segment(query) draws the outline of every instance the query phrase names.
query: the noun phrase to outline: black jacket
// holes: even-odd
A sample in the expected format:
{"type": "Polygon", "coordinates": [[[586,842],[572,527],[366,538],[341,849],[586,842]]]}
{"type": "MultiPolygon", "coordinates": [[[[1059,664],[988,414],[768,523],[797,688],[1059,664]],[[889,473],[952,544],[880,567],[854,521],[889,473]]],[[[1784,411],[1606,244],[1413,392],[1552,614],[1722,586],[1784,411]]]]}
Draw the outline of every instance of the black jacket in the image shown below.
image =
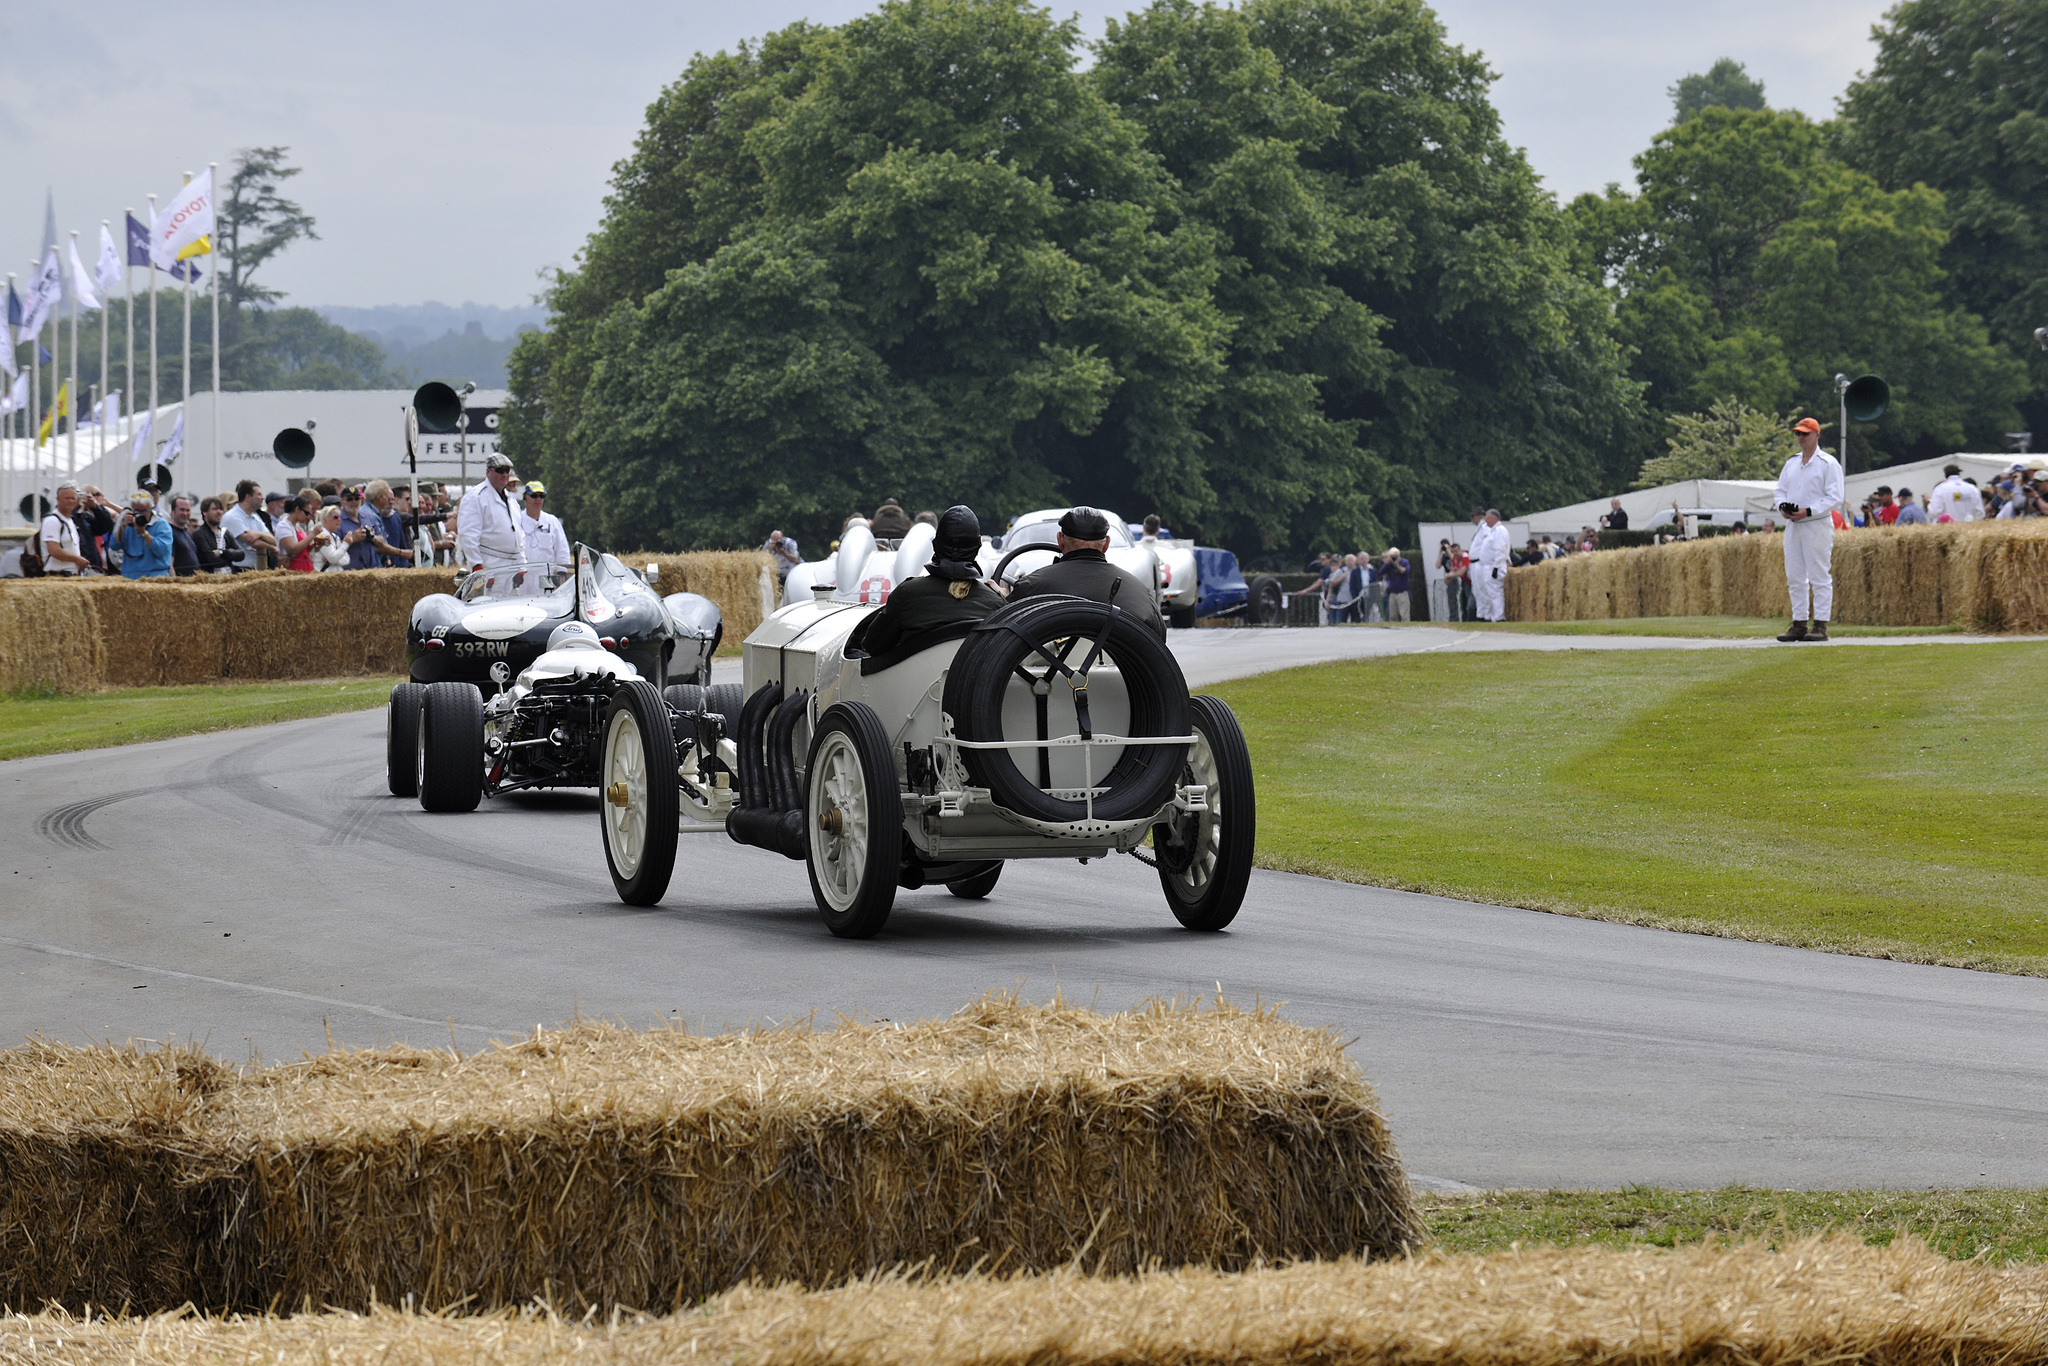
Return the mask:
{"type": "Polygon", "coordinates": [[[981,579],[950,580],[929,572],[894,589],[885,604],[869,617],[854,645],[873,656],[891,652],[920,634],[960,621],[979,621],[1003,606],[1003,599],[981,579]],[[952,591],[954,582],[967,584],[965,596],[955,597],[952,591]]]}
{"type": "Polygon", "coordinates": [[[1133,574],[1109,562],[1102,551],[1086,549],[1067,552],[1052,563],[1025,578],[1011,590],[1011,601],[1037,595],[1062,594],[1108,603],[1112,585],[1121,579],[1124,586],[1116,593],[1115,604],[1122,611],[1143,622],[1164,642],[1167,628],[1159,609],[1156,590],[1133,574]]]}
{"type": "Polygon", "coordinates": [[[218,526],[209,524],[203,518],[192,526],[192,537],[197,555],[197,567],[200,572],[211,573],[230,567],[231,562],[224,548],[224,531],[218,526]]]}
{"type": "Polygon", "coordinates": [[[195,575],[200,565],[197,546],[190,530],[177,527],[173,523],[173,550],[172,569],[175,576],[183,577],[195,575]]]}
{"type": "Polygon", "coordinates": [[[100,549],[100,539],[111,535],[116,525],[114,516],[105,509],[96,506],[88,508],[82,505],[74,513],[72,518],[78,534],[80,554],[96,569],[106,572],[107,566],[100,549]]]}

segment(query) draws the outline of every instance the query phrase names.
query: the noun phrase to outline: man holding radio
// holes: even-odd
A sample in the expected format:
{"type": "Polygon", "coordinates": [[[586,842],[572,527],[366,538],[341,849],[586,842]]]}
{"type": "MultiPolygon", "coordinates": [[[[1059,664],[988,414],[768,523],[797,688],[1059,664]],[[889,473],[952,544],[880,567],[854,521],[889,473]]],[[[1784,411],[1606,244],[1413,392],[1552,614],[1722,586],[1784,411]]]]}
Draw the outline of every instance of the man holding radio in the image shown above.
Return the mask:
{"type": "Polygon", "coordinates": [[[1785,463],[1777,482],[1773,499],[1788,522],[1784,534],[1784,552],[1793,619],[1790,629],[1776,638],[1781,642],[1827,641],[1832,602],[1831,558],[1834,535],[1833,512],[1844,496],[1843,472],[1836,458],[1818,449],[1820,424],[1810,416],[1794,424],[1800,452],[1785,463]],[[1811,599],[1812,628],[1807,623],[1809,591],[1811,599]]]}

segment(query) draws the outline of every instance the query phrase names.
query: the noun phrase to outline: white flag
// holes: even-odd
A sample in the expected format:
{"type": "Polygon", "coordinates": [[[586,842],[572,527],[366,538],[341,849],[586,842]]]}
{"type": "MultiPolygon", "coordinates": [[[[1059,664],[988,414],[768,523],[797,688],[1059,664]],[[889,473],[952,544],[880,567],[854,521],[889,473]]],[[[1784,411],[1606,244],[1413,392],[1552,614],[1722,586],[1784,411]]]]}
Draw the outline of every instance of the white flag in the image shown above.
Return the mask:
{"type": "Polygon", "coordinates": [[[69,243],[69,257],[73,280],[73,289],[79,306],[89,309],[98,309],[103,306],[95,290],[93,278],[87,271],[78,253],[75,236],[69,243]]]}
{"type": "Polygon", "coordinates": [[[100,250],[96,268],[97,282],[101,291],[109,298],[125,284],[125,263],[115,244],[108,225],[103,221],[100,230],[100,250]]]}
{"type": "Polygon", "coordinates": [[[215,220],[212,185],[212,173],[210,169],[203,172],[173,195],[168,204],[157,216],[152,227],[151,262],[159,269],[170,270],[185,248],[212,234],[215,220]]]}
{"type": "Polygon", "coordinates": [[[0,323],[0,333],[4,333],[4,345],[0,345],[0,375],[13,376],[20,373],[15,351],[17,343],[13,334],[14,328],[0,323]]]}
{"type": "Polygon", "coordinates": [[[18,374],[6,400],[5,412],[19,411],[27,407],[28,402],[29,374],[24,371],[18,374]]]}
{"type": "Polygon", "coordinates": [[[26,338],[38,337],[43,326],[57,311],[61,298],[57,250],[52,246],[28,287],[28,294],[20,334],[26,338]]]}
{"type": "Polygon", "coordinates": [[[158,454],[158,463],[168,466],[174,463],[182,451],[184,412],[181,406],[174,424],[173,432],[163,448],[158,454]]]}
{"type": "Polygon", "coordinates": [[[112,426],[119,425],[122,398],[120,391],[115,391],[101,400],[97,410],[98,419],[103,425],[112,426]]]}
{"type": "Polygon", "coordinates": [[[153,420],[153,413],[143,416],[133,438],[129,462],[131,470],[138,465],[149,450],[153,420]]]}

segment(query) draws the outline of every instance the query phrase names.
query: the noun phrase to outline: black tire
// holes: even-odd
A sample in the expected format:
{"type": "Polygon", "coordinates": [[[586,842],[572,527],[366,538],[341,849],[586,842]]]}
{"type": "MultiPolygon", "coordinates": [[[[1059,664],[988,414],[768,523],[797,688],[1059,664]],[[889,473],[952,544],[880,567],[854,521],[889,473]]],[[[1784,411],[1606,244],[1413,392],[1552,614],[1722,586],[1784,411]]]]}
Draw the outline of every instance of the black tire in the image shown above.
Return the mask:
{"type": "Polygon", "coordinates": [[[390,695],[387,716],[387,785],[391,794],[398,797],[415,797],[417,793],[417,732],[421,695],[425,689],[419,683],[408,681],[394,686],[390,695]]]}
{"type": "Polygon", "coordinates": [[[651,683],[639,679],[625,681],[614,694],[606,718],[600,761],[600,816],[607,866],[619,898],[628,905],[650,906],[659,902],[672,879],[678,840],[679,802],[676,749],[667,705],[651,683]]]}
{"type": "Polygon", "coordinates": [[[982,873],[946,884],[948,891],[956,897],[971,900],[980,900],[989,896],[997,884],[1004,867],[1002,861],[997,861],[982,873]]]}
{"type": "Polygon", "coordinates": [[[1283,623],[1285,615],[1285,594],[1279,580],[1272,576],[1257,576],[1250,581],[1247,614],[1254,625],[1278,625],[1283,623]]]}
{"type": "Polygon", "coordinates": [[[829,932],[840,938],[865,939],[879,932],[889,916],[897,888],[903,835],[901,799],[895,762],[884,727],[873,709],[858,701],[832,705],[821,718],[810,747],[804,783],[805,860],[815,900],[829,932]]]}
{"type": "Polygon", "coordinates": [[[744,687],[739,684],[714,684],[706,688],[705,705],[706,710],[724,717],[728,734],[736,731],[739,715],[745,701],[744,687]]]}
{"type": "Polygon", "coordinates": [[[1230,924],[1242,905],[1252,865],[1256,835],[1256,799],[1248,750],[1240,727],[1229,707],[1217,697],[1197,696],[1189,699],[1194,731],[1207,744],[1194,747],[1182,779],[1184,783],[1208,782],[1210,811],[1182,815],[1152,827],[1161,885],[1176,919],[1185,929],[1216,932],[1230,924]]]}
{"type": "Polygon", "coordinates": [[[698,710],[701,705],[705,691],[702,686],[695,684],[672,684],[663,689],[663,699],[673,710],[686,712],[698,710]]]}
{"type": "Polygon", "coordinates": [[[416,756],[416,793],[423,809],[430,812],[467,812],[475,810],[481,800],[484,774],[483,698],[476,686],[466,682],[435,682],[423,688],[418,714],[416,756]]]}
{"type": "Polygon", "coordinates": [[[1197,621],[1196,607],[1171,609],[1167,615],[1169,627],[1175,629],[1195,629],[1197,621]]]}
{"type": "MultiPolygon", "coordinates": [[[[964,641],[947,676],[942,704],[963,740],[1003,741],[1002,716],[1005,693],[1020,666],[1040,659],[1034,644],[1096,635],[1105,618],[1103,604],[1067,596],[1030,597],[1002,608],[964,641]],[[984,629],[999,622],[1014,629],[984,629]]],[[[1186,736],[1189,716],[1185,681],[1178,663],[1162,641],[1136,616],[1120,612],[1106,645],[1121,672],[1131,708],[1129,735],[1186,736]]],[[[1093,802],[1093,817],[1104,822],[1148,817],[1168,798],[1181,775],[1186,745],[1128,745],[1098,785],[1108,789],[1093,802]]],[[[1033,774],[1028,778],[1015,755],[1033,751],[962,750],[971,782],[989,788],[997,805],[1038,820],[1066,822],[1085,820],[1090,812],[1083,801],[1049,796],[1036,783],[1036,755],[1023,761],[1033,774]]],[[[1079,666],[1086,654],[1076,646],[1069,665],[1079,666]]]]}

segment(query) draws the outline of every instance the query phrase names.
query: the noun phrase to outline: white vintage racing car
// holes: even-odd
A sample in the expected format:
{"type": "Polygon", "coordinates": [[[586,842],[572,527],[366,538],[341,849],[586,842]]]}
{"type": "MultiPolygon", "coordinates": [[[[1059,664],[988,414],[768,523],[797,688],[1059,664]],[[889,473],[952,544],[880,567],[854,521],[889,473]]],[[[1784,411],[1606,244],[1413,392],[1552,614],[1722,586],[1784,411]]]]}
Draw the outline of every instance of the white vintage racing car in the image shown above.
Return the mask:
{"type": "Polygon", "coordinates": [[[842,937],[870,937],[883,926],[899,889],[941,884],[963,899],[988,896],[1008,859],[1136,856],[1156,867],[1171,912],[1189,929],[1220,930],[1239,912],[1251,868],[1256,820],[1253,779],[1243,735],[1230,709],[1215,697],[1190,697],[1176,659],[1138,619],[1102,603],[1053,595],[1014,602],[980,623],[961,623],[873,656],[861,648],[861,625],[874,614],[851,580],[778,610],[744,642],[744,703],[737,716],[669,707],[648,682],[622,679],[612,691],[602,738],[600,814],[605,855],[617,892],[628,904],[653,905],[667,890],[682,831],[717,833],[806,862],[816,903],[830,931],[842,937]]]}

